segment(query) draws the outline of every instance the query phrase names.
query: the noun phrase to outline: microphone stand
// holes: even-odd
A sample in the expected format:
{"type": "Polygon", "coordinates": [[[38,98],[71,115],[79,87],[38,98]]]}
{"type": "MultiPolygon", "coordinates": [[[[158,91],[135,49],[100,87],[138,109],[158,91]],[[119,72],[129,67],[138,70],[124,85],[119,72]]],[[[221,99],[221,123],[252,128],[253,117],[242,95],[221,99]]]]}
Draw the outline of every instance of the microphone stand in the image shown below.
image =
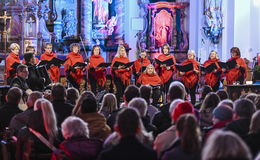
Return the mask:
{"type": "Polygon", "coordinates": [[[143,74],[143,58],[141,58],[141,64],[140,75],[139,75],[141,79],[141,86],[142,84],[142,79],[141,75],[143,74]]]}
{"type": "Polygon", "coordinates": [[[85,85],[85,89],[88,90],[88,84],[89,76],[88,76],[89,62],[88,55],[86,51],[85,46],[83,42],[83,40],[80,34],[79,36],[80,40],[85,54],[86,56],[86,60],[87,64],[86,69],[86,78],[85,85]]]}

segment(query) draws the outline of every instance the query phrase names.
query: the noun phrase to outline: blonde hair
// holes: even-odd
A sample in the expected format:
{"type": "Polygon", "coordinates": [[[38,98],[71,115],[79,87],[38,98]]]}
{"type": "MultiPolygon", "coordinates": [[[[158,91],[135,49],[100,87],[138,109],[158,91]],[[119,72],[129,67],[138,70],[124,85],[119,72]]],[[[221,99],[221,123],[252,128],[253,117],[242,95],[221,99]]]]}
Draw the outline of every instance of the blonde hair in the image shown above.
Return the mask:
{"type": "Polygon", "coordinates": [[[144,72],[146,74],[148,72],[148,68],[151,68],[149,67],[153,68],[153,73],[154,75],[158,73],[155,71],[155,67],[151,64],[150,64],[148,65],[147,66],[144,72]]]}
{"type": "Polygon", "coordinates": [[[117,109],[117,101],[115,95],[112,93],[108,93],[104,95],[102,102],[101,107],[99,111],[100,112],[104,111],[107,112],[111,113],[115,110],[117,109]]]}
{"type": "Polygon", "coordinates": [[[210,136],[205,145],[202,152],[202,160],[210,160],[229,159],[236,159],[251,160],[251,155],[249,150],[247,146],[239,136],[234,133],[227,131],[218,130],[214,132],[210,136]]]}
{"type": "Polygon", "coordinates": [[[195,51],[190,49],[191,50],[188,50],[187,54],[192,53],[193,57],[194,60],[196,56],[196,52],[195,51]]]}
{"type": "Polygon", "coordinates": [[[125,47],[121,45],[119,45],[117,51],[117,52],[115,56],[116,57],[120,57],[120,50],[123,49],[125,50],[125,54],[124,57],[127,57],[127,55],[125,47]]]}
{"type": "Polygon", "coordinates": [[[65,139],[67,139],[73,137],[79,137],[84,136],[88,138],[89,138],[89,134],[88,123],[83,121],[82,119],[74,116],[69,116],[69,117],[65,119],[61,125],[62,130],[62,134],[65,139]]]}
{"type": "Polygon", "coordinates": [[[88,99],[86,98],[91,97],[95,99],[95,96],[93,92],[89,91],[84,91],[80,96],[74,108],[73,107],[72,115],[76,115],[77,116],[81,114],[81,105],[85,99],[88,99]]]}
{"type": "Polygon", "coordinates": [[[11,49],[9,50],[14,50],[16,47],[19,51],[20,49],[20,48],[19,44],[15,43],[12,43],[9,48],[11,49]]]}
{"type": "Polygon", "coordinates": [[[48,136],[50,141],[51,141],[56,137],[58,133],[57,124],[55,113],[53,109],[53,104],[52,106],[51,102],[46,99],[42,98],[41,98],[37,100],[36,101],[34,105],[34,110],[41,110],[42,112],[43,119],[44,123],[44,127],[46,132],[48,136]]]}
{"type": "Polygon", "coordinates": [[[216,54],[216,59],[219,59],[219,56],[217,52],[218,51],[212,50],[209,55],[208,59],[210,59],[211,54],[214,53],[216,54]]]}

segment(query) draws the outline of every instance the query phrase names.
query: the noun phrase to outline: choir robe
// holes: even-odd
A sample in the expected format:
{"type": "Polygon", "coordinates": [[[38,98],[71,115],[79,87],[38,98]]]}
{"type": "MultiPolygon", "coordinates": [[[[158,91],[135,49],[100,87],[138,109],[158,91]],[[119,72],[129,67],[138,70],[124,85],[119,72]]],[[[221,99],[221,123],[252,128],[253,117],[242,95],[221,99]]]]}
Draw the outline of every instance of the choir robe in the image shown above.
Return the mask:
{"type": "MultiPolygon", "coordinates": [[[[132,71],[131,66],[129,71],[128,71],[125,69],[115,69],[114,72],[114,76],[118,77],[122,81],[124,85],[128,85],[130,84],[130,80],[132,71]]],[[[126,63],[130,62],[128,58],[126,57],[115,57],[112,62],[111,67],[112,65],[113,66],[116,61],[124,63],[126,63]]],[[[110,68],[114,69],[112,67],[110,68]]],[[[110,72],[113,73],[113,71],[110,72]]]]}
{"type": "MultiPolygon", "coordinates": [[[[169,55],[167,56],[163,54],[162,54],[158,56],[158,60],[163,61],[165,61],[171,58],[172,58],[172,59],[174,63],[172,66],[169,66],[173,68],[169,70],[166,69],[166,67],[162,67],[160,70],[159,75],[161,79],[163,84],[167,82],[172,78],[175,68],[176,61],[174,56],[173,55],[169,55]]],[[[156,65],[156,69],[157,68],[160,66],[156,65]]]]}
{"type": "MultiPolygon", "coordinates": [[[[216,85],[220,80],[220,76],[222,75],[218,74],[217,74],[213,71],[214,72],[206,73],[205,76],[205,81],[208,85],[212,87],[216,85]]],[[[216,64],[218,72],[219,71],[221,71],[221,69],[217,62],[220,62],[220,60],[216,59],[210,59],[206,61],[205,61],[203,65],[205,67],[206,67],[214,63],[216,64]]]]}
{"type": "MultiPolygon", "coordinates": [[[[35,63],[33,64],[37,65],[39,62],[39,60],[36,56],[35,59],[35,63]]],[[[22,64],[26,64],[25,59],[23,59],[22,62],[22,64]]]]}
{"type": "Polygon", "coordinates": [[[91,74],[96,81],[97,81],[98,85],[103,87],[105,84],[106,80],[106,76],[103,70],[103,68],[98,68],[93,71],[90,69],[93,68],[97,67],[100,63],[104,63],[105,62],[103,57],[99,55],[92,55],[89,59],[89,64],[88,68],[89,74],[91,74]]]}
{"type": "MultiPolygon", "coordinates": [[[[193,71],[184,72],[186,73],[182,76],[182,80],[185,86],[185,87],[190,89],[193,88],[198,81],[199,78],[197,73],[196,72],[192,70],[193,71]]],[[[196,60],[192,59],[188,59],[184,61],[180,64],[182,65],[186,65],[190,63],[194,64],[193,65],[193,68],[199,71],[199,64],[196,60]]]]}
{"type": "Polygon", "coordinates": [[[233,82],[237,81],[239,77],[244,76],[244,80],[246,78],[247,74],[247,67],[245,61],[243,60],[244,59],[236,56],[231,58],[227,61],[230,61],[234,59],[236,59],[236,63],[242,67],[243,67],[245,71],[243,76],[240,70],[241,69],[235,68],[233,68],[229,70],[227,70],[226,77],[227,84],[229,85],[233,84],[233,82]]]}
{"type": "Polygon", "coordinates": [[[145,67],[148,66],[150,64],[151,64],[149,59],[147,58],[138,58],[134,63],[133,65],[134,69],[133,67],[134,71],[135,75],[136,74],[141,72],[141,69],[144,65],[145,67]]]}
{"type": "Polygon", "coordinates": [[[155,86],[156,85],[160,85],[162,82],[160,78],[157,74],[153,74],[143,73],[142,75],[141,73],[141,77],[140,75],[137,81],[138,84],[147,85],[151,85],[155,86]]]}
{"type": "MultiPolygon", "coordinates": [[[[49,74],[51,79],[54,83],[59,82],[60,76],[60,68],[57,66],[51,66],[48,70],[49,74]]],[[[53,59],[53,58],[57,58],[57,55],[52,52],[51,53],[45,52],[41,55],[40,60],[45,60],[49,61],[53,59]]]]}
{"type": "Polygon", "coordinates": [[[10,71],[14,71],[16,73],[15,68],[14,70],[11,66],[16,62],[16,63],[20,63],[20,59],[18,54],[17,56],[16,54],[11,52],[7,57],[6,60],[6,70],[5,68],[6,79],[10,77],[10,76],[14,76],[13,77],[17,75],[15,73],[14,75],[10,75],[10,71]]]}
{"type": "MultiPolygon", "coordinates": [[[[84,63],[84,60],[81,54],[72,52],[71,52],[67,55],[66,59],[68,60],[64,63],[64,67],[66,74],[70,70],[72,66],[78,62],[84,63]]],[[[74,71],[70,71],[69,73],[76,82],[76,83],[80,85],[80,84],[83,79],[83,74],[84,76],[83,70],[79,68],[74,71]]]]}

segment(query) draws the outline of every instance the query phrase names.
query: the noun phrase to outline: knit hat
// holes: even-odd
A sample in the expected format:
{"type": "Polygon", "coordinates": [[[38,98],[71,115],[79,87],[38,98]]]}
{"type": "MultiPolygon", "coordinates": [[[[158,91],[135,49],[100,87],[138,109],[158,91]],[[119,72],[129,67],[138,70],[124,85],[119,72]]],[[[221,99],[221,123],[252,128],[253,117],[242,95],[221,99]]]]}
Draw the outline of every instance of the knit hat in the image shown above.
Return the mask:
{"type": "Polygon", "coordinates": [[[177,105],[173,111],[171,117],[174,122],[176,122],[181,115],[188,113],[193,113],[194,115],[194,110],[193,106],[190,102],[184,101],[186,102],[182,102],[177,105]]]}
{"type": "Polygon", "coordinates": [[[223,105],[216,107],[213,111],[213,115],[218,119],[221,121],[232,120],[232,117],[233,113],[231,108],[227,106],[223,105]]]}

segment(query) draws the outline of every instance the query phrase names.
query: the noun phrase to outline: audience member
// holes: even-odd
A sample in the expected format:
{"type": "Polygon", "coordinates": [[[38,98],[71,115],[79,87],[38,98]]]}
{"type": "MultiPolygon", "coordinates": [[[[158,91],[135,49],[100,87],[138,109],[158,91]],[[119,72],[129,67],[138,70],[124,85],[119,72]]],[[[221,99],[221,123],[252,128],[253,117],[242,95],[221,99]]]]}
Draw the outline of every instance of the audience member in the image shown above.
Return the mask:
{"type": "Polygon", "coordinates": [[[216,93],[219,97],[221,101],[225,99],[229,99],[229,96],[226,90],[224,89],[219,89],[216,93]]]}
{"type": "Polygon", "coordinates": [[[220,99],[218,95],[216,93],[212,92],[208,94],[205,98],[201,106],[200,111],[200,126],[201,128],[208,127],[212,125],[213,125],[212,120],[213,116],[212,112],[216,106],[217,106],[220,101],[220,99]]]}
{"type": "Polygon", "coordinates": [[[255,99],[254,102],[256,106],[256,110],[259,110],[260,108],[260,95],[258,94],[255,99]]]}
{"type": "Polygon", "coordinates": [[[200,96],[199,103],[195,105],[196,110],[197,109],[200,109],[203,101],[208,93],[213,92],[213,89],[208,85],[204,85],[201,90],[200,92],[200,96]]]}
{"type": "Polygon", "coordinates": [[[145,160],[143,159],[151,160],[155,160],[157,159],[156,154],[156,152],[142,144],[136,137],[136,134],[141,131],[139,124],[140,124],[140,117],[136,110],[130,108],[126,108],[119,112],[116,122],[116,131],[120,134],[121,138],[119,143],[113,147],[105,150],[100,154],[99,160],[134,160],[145,160]]]}
{"type": "Polygon", "coordinates": [[[173,160],[171,159],[180,160],[200,160],[201,142],[200,134],[198,124],[195,116],[191,114],[184,114],[178,119],[176,125],[177,133],[177,137],[178,137],[174,143],[162,156],[162,160],[173,160]]]}
{"type": "Polygon", "coordinates": [[[72,104],[65,102],[66,93],[66,89],[61,83],[57,83],[53,85],[52,90],[52,100],[53,108],[55,112],[57,119],[58,125],[60,128],[61,123],[69,116],[73,113],[72,112],[74,106],[72,104]]]}
{"type": "Polygon", "coordinates": [[[251,100],[254,104],[254,101],[257,96],[257,94],[255,93],[250,93],[244,98],[251,100]]]}
{"type": "Polygon", "coordinates": [[[228,124],[225,128],[225,130],[228,130],[233,132],[237,134],[242,138],[243,138],[248,134],[249,130],[250,123],[251,117],[255,111],[256,110],[255,105],[252,101],[245,99],[239,99],[234,102],[233,117],[233,119],[234,121],[228,124]]]}
{"type": "Polygon", "coordinates": [[[34,104],[37,99],[43,98],[43,94],[41,92],[37,91],[33,91],[29,96],[27,100],[27,104],[28,108],[24,112],[16,114],[14,117],[12,117],[9,127],[11,129],[12,133],[12,135],[16,136],[19,130],[25,126],[28,122],[30,114],[34,111],[34,104]]]}
{"type": "Polygon", "coordinates": [[[228,99],[223,99],[225,100],[221,100],[218,105],[218,106],[223,105],[225,105],[231,108],[232,110],[234,108],[234,104],[232,100],[228,99]]]}
{"type": "Polygon", "coordinates": [[[66,101],[67,100],[66,102],[72,104],[74,107],[76,104],[77,99],[78,101],[79,96],[79,92],[76,88],[70,87],[72,88],[69,88],[65,91],[67,91],[66,101]]]}
{"type": "Polygon", "coordinates": [[[170,127],[171,125],[171,118],[169,113],[169,109],[171,102],[175,100],[176,99],[185,99],[186,93],[185,87],[184,86],[181,82],[177,81],[175,81],[170,84],[170,87],[167,94],[167,104],[166,104],[160,108],[160,112],[159,112],[155,115],[153,121],[152,119],[152,124],[154,124],[157,128],[157,134],[158,134],[164,131],[170,127]]]}
{"type": "Polygon", "coordinates": [[[105,117],[107,120],[111,114],[118,109],[117,105],[117,101],[116,96],[112,93],[106,93],[103,98],[100,110],[99,109],[99,113],[102,113],[105,117]]]}
{"type": "Polygon", "coordinates": [[[90,139],[89,137],[89,133],[88,124],[81,119],[77,117],[69,116],[71,117],[66,118],[62,124],[61,126],[62,128],[62,134],[65,139],[59,146],[59,147],[68,158],[68,159],[79,160],[92,160],[96,159],[98,155],[102,148],[102,141],[101,141],[97,139],[90,139]]]}
{"type": "Polygon", "coordinates": [[[0,132],[4,131],[6,127],[8,127],[11,120],[13,116],[15,116],[17,114],[23,112],[19,109],[18,105],[22,97],[22,90],[16,87],[12,87],[7,93],[6,98],[7,103],[2,106],[1,105],[0,112],[0,132]]]}
{"type": "Polygon", "coordinates": [[[205,145],[202,152],[202,160],[251,160],[251,156],[252,157],[248,148],[241,138],[235,134],[231,132],[218,130],[219,131],[216,131],[210,136],[205,145]]]}

